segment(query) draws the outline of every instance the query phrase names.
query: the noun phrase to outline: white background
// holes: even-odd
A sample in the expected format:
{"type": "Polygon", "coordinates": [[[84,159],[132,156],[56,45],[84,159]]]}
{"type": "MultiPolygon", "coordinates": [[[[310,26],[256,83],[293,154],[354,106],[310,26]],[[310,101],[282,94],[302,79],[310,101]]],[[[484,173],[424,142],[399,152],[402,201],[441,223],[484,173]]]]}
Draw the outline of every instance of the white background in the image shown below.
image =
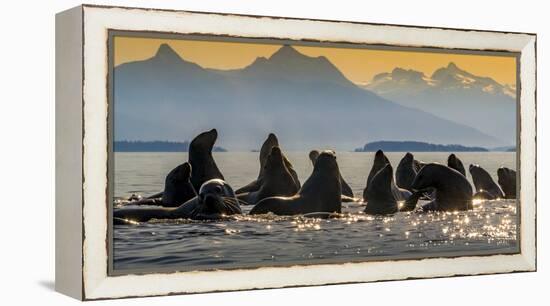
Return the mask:
{"type": "MultiPolygon", "coordinates": [[[[251,1],[188,1],[91,1],[87,3],[190,10],[385,23],[530,32],[538,33],[538,272],[484,276],[286,289],[103,301],[92,303],[115,305],[172,305],[176,304],[197,305],[286,305],[290,304],[329,305],[367,304],[446,305],[482,304],[495,305],[547,304],[550,279],[548,241],[548,208],[549,164],[546,159],[550,158],[548,136],[541,131],[550,125],[545,115],[548,111],[545,101],[549,84],[547,79],[550,42],[546,35],[550,34],[549,7],[542,1],[472,1],[468,0],[448,1],[343,1],[251,1]]],[[[54,14],[80,4],[79,1],[12,1],[3,1],[0,10],[0,134],[0,183],[3,200],[0,221],[0,305],[75,305],[77,301],[54,292],[54,121],[54,77],[55,67],[54,52],[54,14]]]]}

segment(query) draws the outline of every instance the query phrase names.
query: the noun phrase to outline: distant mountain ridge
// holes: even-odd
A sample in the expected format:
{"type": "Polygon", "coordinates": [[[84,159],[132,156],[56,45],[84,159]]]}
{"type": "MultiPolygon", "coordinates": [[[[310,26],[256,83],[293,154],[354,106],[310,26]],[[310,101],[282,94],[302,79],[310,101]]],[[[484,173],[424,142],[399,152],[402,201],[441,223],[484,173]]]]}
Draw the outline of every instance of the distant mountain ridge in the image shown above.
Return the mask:
{"type": "Polygon", "coordinates": [[[419,71],[396,68],[389,72],[381,73],[373,77],[371,82],[362,87],[368,90],[372,91],[385,98],[405,106],[417,108],[443,118],[472,127],[505,141],[507,145],[515,144],[516,134],[516,87],[509,85],[503,85],[488,77],[477,76],[460,68],[451,61],[447,66],[437,69],[430,77],[419,71]]]}
{"type": "Polygon", "coordinates": [[[413,141],[378,141],[365,144],[364,147],[355,149],[355,152],[375,152],[378,150],[382,150],[388,152],[486,152],[490,150],[482,147],[469,147],[455,144],[445,145],[413,141]]]}
{"type": "Polygon", "coordinates": [[[217,144],[229,150],[243,150],[256,149],[270,131],[276,133],[285,149],[300,150],[329,146],[341,150],[351,150],[367,140],[395,139],[400,140],[417,139],[440,143],[456,142],[471,145],[496,146],[508,144],[476,129],[441,118],[423,111],[393,103],[368,90],[360,88],[350,81],[325,57],[311,57],[300,53],[290,46],[283,46],[268,58],[258,58],[244,69],[224,70],[207,69],[181,58],[169,45],[161,45],[155,56],[146,60],[122,64],[116,67],[114,75],[115,117],[115,140],[190,139],[202,131],[216,127],[220,133],[217,144]]]}
{"type": "MultiPolygon", "coordinates": [[[[116,152],[189,152],[189,141],[180,142],[170,141],[160,141],[115,141],[113,150],[116,152]]],[[[223,148],[215,146],[213,149],[214,152],[224,152],[228,151],[223,148]]]]}

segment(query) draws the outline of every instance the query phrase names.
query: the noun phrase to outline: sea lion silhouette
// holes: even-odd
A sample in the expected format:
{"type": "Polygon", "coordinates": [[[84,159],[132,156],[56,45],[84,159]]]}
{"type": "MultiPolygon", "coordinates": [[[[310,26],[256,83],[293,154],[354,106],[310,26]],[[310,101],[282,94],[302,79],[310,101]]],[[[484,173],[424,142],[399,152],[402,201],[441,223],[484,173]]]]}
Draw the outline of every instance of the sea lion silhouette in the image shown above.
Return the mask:
{"type": "Polygon", "coordinates": [[[213,179],[204,183],[199,190],[199,195],[189,200],[178,207],[172,208],[165,207],[151,208],[146,208],[142,207],[136,208],[125,208],[115,209],[113,213],[115,224],[131,224],[137,222],[146,222],[152,219],[173,219],[186,218],[198,220],[210,220],[221,219],[227,216],[242,213],[239,203],[232,188],[224,181],[220,179],[213,179]]]}
{"type": "Polygon", "coordinates": [[[472,209],[472,187],[466,178],[459,172],[447,166],[435,163],[431,163],[425,165],[418,173],[411,187],[415,192],[409,199],[405,205],[409,210],[414,208],[419,197],[424,191],[431,188],[435,189],[435,199],[421,208],[426,211],[432,210],[443,211],[466,210],[472,209]]]}
{"type": "Polygon", "coordinates": [[[367,192],[370,182],[376,173],[378,173],[385,165],[390,163],[388,159],[385,155],[382,150],[378,150],[375,154],[374,161],[370,171],[367,178],[366,186],[363,193],[363,199],[364,201],[368,201],[368,197],[367,192]]]}
{"type": "Polygon", "coordinates": [[[504,194],[502,190],[494,181],[488,172],[484,169],[478,165],[471,164],[469,167],[470,174],[471,174],[476,191],[474,198],[482,199],[486,199],[490,200],[500,198],[504,198],[504,194]]]}
{"type": "Polygon", "coordinates": [[[216,129],[212,129],[212,130],[204,132],[196,136],[191,142],[189,146],[189,155],[188,159],[193,171],[191,177],[191,182],[195,190],[199,190],[203,183],[212,179],[219,179],[224,180],[224,177],[218,168],[212,154],[212,150],[217,138],[218,134],[216,129]]]}
{"type": "MultiPolygon", "coordinates": [[[[340,173],[342,193],[343,196],[348,197],[353,199],[354,197],[353,191],[346,181],[343,178],[340,173]]],[[[319,154],[320,154],[318,150],[311,150],[309,154],[310,161],[311,161],[313,166],[315,166],[315,163],[319,154]]]]}
{"type": "Polygon", "coordinates": [[[250,212],[250,214],[265,214],[270,212],[279,215],[288,215],[305,214],[318,212],[337,213],[341,213],[341,186],[338,166],[335,155],[333,151],[324,151],[318,156],[313,172],[296,195],[289,197],[272,197],[261,200],[250,212]]]}
{"type": "Polygon", "coordinates": [[[368,201],[364,212],[368,214],[377,214],[375,215],[392,214],[398,212],[399,208],[398,201],[404,201],[411,195],[410,191],[403,189],[397,187],[394,180],[392,166],[388,163],[378,172],[374,175],[366,191],[369,200],[368,201]]]}
{"type": "Polygon", "coordinates": [[[505,167],[502,167],[497,170],[498,182],[500,186],[504,193],[506,199],[516,199],[516,171],[505,167]]]}
{"type": "Polygon", "coordinates": [[[240,194],[237,197],[249,204],[255,204],[265,198],[276,196],[291,196],[297,193],[299,189],[295,182],[295,181],[285,164],[283,155],[280,148],[275,145],[266,159],[262,175],[261,185],[259,190],[240,194]]]}
{"type": "MultiPolygon", "coordinates": [[[[258,191],[262,184],[263,176],[264,172],[265,164],[270,153],[273,147],[280,147],[277,136],[271,132],[267,138],[262,145],[259,156],[260,166],[260,170],[257,179],[248,184],[247,185],[236,190],[236,194],[258,191]]],[[[300,182],[297,174],[289,160],[283,155],[283,159],[286,167],[292,176],[298,189],[300,187],[300,182]]]]}

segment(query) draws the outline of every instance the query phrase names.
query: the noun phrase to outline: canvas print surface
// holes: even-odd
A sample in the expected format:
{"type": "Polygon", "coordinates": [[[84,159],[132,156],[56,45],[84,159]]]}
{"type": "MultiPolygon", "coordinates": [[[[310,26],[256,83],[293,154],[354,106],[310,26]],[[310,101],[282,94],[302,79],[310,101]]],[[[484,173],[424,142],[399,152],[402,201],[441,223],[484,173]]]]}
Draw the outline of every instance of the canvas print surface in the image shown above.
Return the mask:
{"type": "Polygon", "coordinates": [[[517,178],[517,59],[515,54],[337,44],[226,39],[210,37],[169,37],[157,35],[116,33],[110,40],[112,132],[111,245],[113,271],[186,271],[406,259],[434,257],[518,253],[517,178]]]}

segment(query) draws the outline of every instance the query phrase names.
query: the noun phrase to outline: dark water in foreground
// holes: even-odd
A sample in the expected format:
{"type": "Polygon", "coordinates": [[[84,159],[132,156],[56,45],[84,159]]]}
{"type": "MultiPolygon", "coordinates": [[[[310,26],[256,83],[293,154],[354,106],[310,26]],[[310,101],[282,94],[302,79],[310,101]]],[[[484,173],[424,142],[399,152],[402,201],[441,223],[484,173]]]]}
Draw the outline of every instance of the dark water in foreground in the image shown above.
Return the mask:
{"type": "MultiPolygon", "coordinates": [[[[306,264],[371,260],[391,258],[420,258],[430,256],[452,256],[468,254],[517,252],[516,231],[516,200],[476,201],[474,211],[445,213],[398,213],[392,216],[376,217],[363,214],[364,204],[344,204],[344,212],[340,217],[331,219],[315,219],[298,216],[291,217],[267,216],[238,216],[229,220],[210,222],[202,222],[186,220],[160,220],[133,226],[114,226],[114,269],[149,270],[197,270],[279,265],[306,264]]],[[[187,159],[184,153],[117,153],[115,159],[115,196],[122,199],[132,193],[151,194],[161,189],[164,176],[171,168],[187,159]]],[[[248,182],[258,173],[257,153],[218,153],[215,157],[228,182],[236,188],[248,182]]],[[[372,153],[339,153],[338,158],[342,174],[357,195],[361,195],[372,160],[372,153]]],[[[502,165],[515,169],[515,153],[464,153],[458,155],[466,165],[475,162],[483,166],[496,178],[496,169],[502,165]]],[[[293,163],[303,183],[312,169],[306,153],[287,153],[293,163]]],[[[448,155],[444,153],[416,153],[417,158],[427,161],[443,162],[448,155]]],[[[395,168],[403,154],[391,152],[388,156],[395,168]]],[[[244,207],[246,212],[252,207],[244,207]]]]}

